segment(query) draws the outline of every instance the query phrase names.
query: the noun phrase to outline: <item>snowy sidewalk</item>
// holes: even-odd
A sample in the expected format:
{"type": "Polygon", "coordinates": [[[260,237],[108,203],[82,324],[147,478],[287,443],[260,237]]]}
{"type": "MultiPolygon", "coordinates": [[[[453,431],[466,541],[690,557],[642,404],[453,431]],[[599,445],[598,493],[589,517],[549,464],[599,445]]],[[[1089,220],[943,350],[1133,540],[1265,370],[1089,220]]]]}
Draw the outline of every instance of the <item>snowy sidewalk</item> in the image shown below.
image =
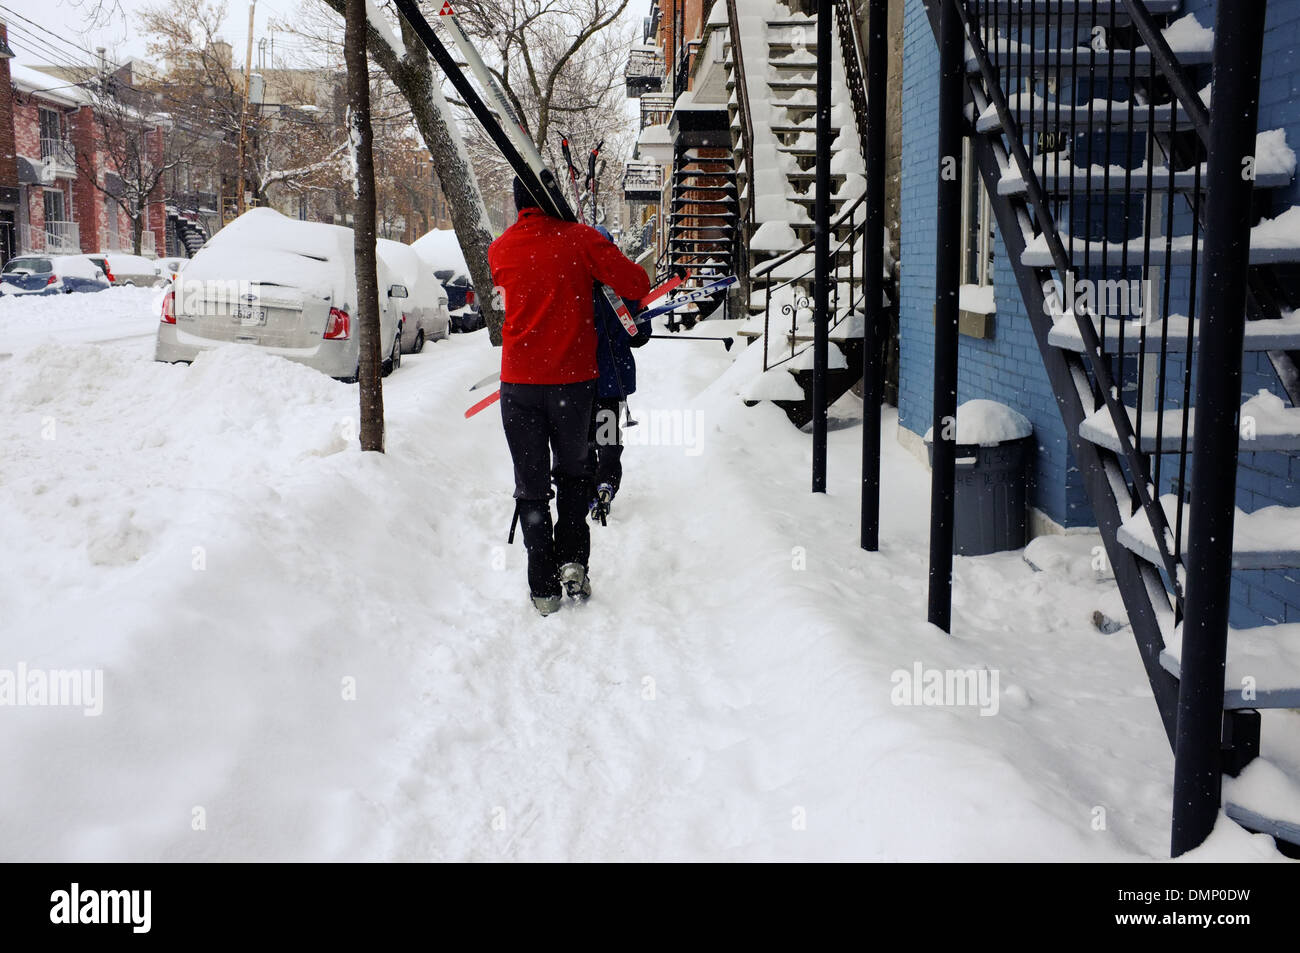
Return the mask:
{"type": "MultiPolygon", "coordinates": [[[[0,758],[19,766],[0,781],[0,857],[7,859],[1141,859],[1167,856],[1171,758],[1130,636],[1098,634],[1090,614],[1115,602],[1110,586],[1030,570],[1018,554],[959,561],[954,639],[924,624],[927,472],[886,433],[884,552],[868,556],[856,548],[859,432],[850,420],[831,434],[830,494],[808,494],[809,444],[772,405],[746,408],[730,393],[722,347],[670,344],[643,349],[635,417],[701,422],[682,434],[693,446],[629,446],[625,487],[608,528],[593,528],[593,601],[541,621],[527,605],[522,546],[506,547],[511,469],[495,411],[463,421],[469,386],[498,360],[482,333],[428,346],[387,382],[388,454],[355,451],[356,391],[304,368],[239,347],[211,353],[189,368],[154,365],[151,341],[108,332],[151,327],[143,297],[105,293],[75,334],[111,343],[41,342],[25,303],[0,302],[0,378],[5,450],[0,467],[0,669],[103,669],[103,714],[56,708],[0,708],[0,758]],[[996,669],[996,710],[893,705],[894,672],[922,669],[996,669]]],[[[1223,857],[1276,857],[1269,842],[1224,825],[1206,850],[1223,857]]]]}

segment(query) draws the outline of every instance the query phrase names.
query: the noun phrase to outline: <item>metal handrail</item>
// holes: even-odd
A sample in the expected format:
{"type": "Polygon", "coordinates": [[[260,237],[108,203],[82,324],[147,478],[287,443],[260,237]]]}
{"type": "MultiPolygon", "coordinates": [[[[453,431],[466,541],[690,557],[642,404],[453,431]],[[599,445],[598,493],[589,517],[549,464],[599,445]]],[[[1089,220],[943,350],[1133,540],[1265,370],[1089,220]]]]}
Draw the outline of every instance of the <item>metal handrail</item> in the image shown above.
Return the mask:
{"type": "Polygon", "coordinates": [[[842,53],[845,59],[846,76],[854,109],[863,155],[867,155],[866,131],[867,99],[865,87],[866,65],[866,52],[861,35],[858,20],[854,13],[849,0],[835,0],[837,26],[840,34],[842,53]]]}
{"type": "MultiPolygon", "coordinates": [[[[866,215],[861,224],[853,224],[852,219],[858,208],[865,208],[865,195],[854,202],[850,208],[840,216],[832,226],[832,230],[848,221],[851,225],[850,232],[832,248],[833,270],[832,311],[836,316],[829,326],[833,330],[865,303],[866,286],[864,281],[861,293],[853,291],[853,286],[857,281],[855,257],[852,253],[854,245],[863,238],[866,225],[866,215]],[[847,308],[840,308],[839,291],[841,280],[840,252],[847,246],[851,250],[848,266],[849,303],[847,308]]],[[[792,353],[776,361],[769,361],[772,296],[774,292],[806,280],[815,270],[815,263],[798,275],[765,287],[763,344],[764,348],[763,368],[765,372],[789,361],[806,351],[807,347],[796,350],[799,305],[782,305],[782,313],[791,317],[790,340],[792,353]]],[[[763,275],[767,275],[782,264],[808,252],[815,242],[809,242],[799,248],[765,264],[763,275]]]]}

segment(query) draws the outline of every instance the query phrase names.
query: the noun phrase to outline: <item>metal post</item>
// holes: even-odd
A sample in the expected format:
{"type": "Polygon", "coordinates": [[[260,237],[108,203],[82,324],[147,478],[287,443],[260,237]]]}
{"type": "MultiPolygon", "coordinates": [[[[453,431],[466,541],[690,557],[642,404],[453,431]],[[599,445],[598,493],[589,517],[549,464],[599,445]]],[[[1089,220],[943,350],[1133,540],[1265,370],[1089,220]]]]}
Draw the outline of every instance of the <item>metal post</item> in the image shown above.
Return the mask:
{"type": "Polygon", "coordinates": [[[964,38],[961,20],[952,0],[941,0],[939,113],[938,118],[938,179],[933,407],[933,443],[928,620],[946,632],[951,632],[952,569],[955,509],[955,475],[960,261],[961,257],[964,65],[964,38]]]}
{"type": "Polygon", "coordinates": [[[1241,0],[1233,4],[1219,3],[1216,19],[1204,251],[1204,290],[1197,360],[1196,424],[1192,472],[1187,579],[1178,706],[1171,848],[1175,857],[1200,845],[1212,831],[1221,804],[1223,701],[1233,537],[1247,275],[1249,256],[1253,178],[1245,173],[1252,165],[1258,115],[1260,75],[1266,0],[1241,0]]]}
{"type": "Polygon", "coordinates": [[[256,0],[251,0],[249,8],[249,18],[244,79],[243,101],[241,107],[238,143],[237,206],[238,215],[242,215],[245,210],[245,197],[246,183],[245,176],[246,154],[246,127],[249,108],[254,27],[254,17],[256,0]]]}
{"type": "Polygon", "coordinates": [[[883,306],[884,286],[884,250],[883,246],[886,169],[886,137],[888,74],[888,0],[870,0],[868,16],[866,202],[864,232],[864,258],[863,291],[864,297],[863,422],[861,513],[861,547],[869,551],[879,551],[881,450],[881,406],[883,402],[884,375],[882,350],[886,317],[883,306]]]}
{"type": "Polygon", "coordinates": [[[830,263],[830,165],[832,140],[830,123],[831,99],[832,0],[819,0],[817,26],[817,122],[816,198],[814,217],[815,254],[814,331],[812,492],[826,492],[828,394],[827,389],[829,332],[829,283],[832,279],[830,263]]]}

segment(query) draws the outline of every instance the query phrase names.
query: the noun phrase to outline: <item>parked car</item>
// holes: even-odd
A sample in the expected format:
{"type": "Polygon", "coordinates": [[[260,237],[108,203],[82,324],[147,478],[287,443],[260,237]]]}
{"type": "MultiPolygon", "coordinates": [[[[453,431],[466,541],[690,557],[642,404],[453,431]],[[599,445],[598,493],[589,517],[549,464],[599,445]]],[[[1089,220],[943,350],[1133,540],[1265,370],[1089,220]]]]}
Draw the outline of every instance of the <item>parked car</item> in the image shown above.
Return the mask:
{"type": "Polygon", "coordinates": [[[450,318],[447,293],[432,271],[409,245],[381,238],[376,245],[377,252],[400,278],[408,291],[409,297],[400,303],[403,316],[403,331],[402,348],[405,353],[420,353],[426,341],[447,339],[450,333],[450,318]]]}
{"type": "Polygon", "coordinates": [[[168,280],[168,276],[164,274],[160,263],[142,256],[113,253],[102,253],[98,255],[86,255],[87,258],[101,267],[112,284],[118,286],[160,287],[168,280]]]}
{"type": "Polygon", "coordinates": [[[111,285],[101,268],[80,255],[67,255],[45,256],[32,255],[13,258],[0,271],[0,290],[7,294],[49,294],[103,291],[111,285]]]}
{"type": "Polygon", "coordinates": [[[425,261],[446,290],[451,318],[451,330],[458,333],[464,333],[480,329],[486,325],[481,314],[467,264],[454,231],[435,229],[415,241],[411,246],[425,261]]]}
{"type": "Polygon", "coordinates": [[[158,260],[162,276],[166,281],[175,280],[176,276],[183,270],[188,263],[190,259],[186,258],[166,258],[158,260]]]}
{"type": "MultiPolygon", "coordinates": [[[[292,220],[266,207],[248,211],[212,237],[187,265],[163,296],[154,359],[167,362],[191,362],[201,351],[231,342],[244,342],[315,368],[337,379],[356,380],[359,366],[358,334],[353,317],[357,303],[352,230],[341,226],[292,220]]],[[[394,370],[401,362],[401,305],[409,291],[382,258],[378,262],[380,331],[385,347],[384,373],[394,370]]]]}

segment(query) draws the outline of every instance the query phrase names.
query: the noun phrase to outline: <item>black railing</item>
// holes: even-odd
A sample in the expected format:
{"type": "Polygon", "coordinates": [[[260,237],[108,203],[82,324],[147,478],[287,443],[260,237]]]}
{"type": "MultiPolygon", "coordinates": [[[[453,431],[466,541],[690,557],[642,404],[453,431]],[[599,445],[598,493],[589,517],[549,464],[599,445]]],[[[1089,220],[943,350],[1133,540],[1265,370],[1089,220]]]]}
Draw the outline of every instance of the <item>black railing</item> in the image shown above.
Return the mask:
{"type": "Polygon", "coordinates": [[[741,301],[748,303],[750,299],[751,280],[748,273],[749,253],[749,238],[753,233],[755,222],[754,167],[754,147],[753,124],[747,75],[745,67],[737,0],[726,0],[727,4],[731,55],[734,71],[737,111],[740,122],[740,145],[743,149],[744,179],[744,195],[738,197],[741,202],[741,219],[737,222],[733,260],[738,274],[742,276],[739,296],[741,301]]]}
{"type": "MultiPolygon", "coordinates": [[[[812,346],[812,295],[810,284],[815,276],[814,239],[753,269],[750,274],[751,289],[756,293],[761,289],[764,296],[763,329],[763,367],[766,371],[791,361],[812,346]],[[779,329],[786,345],[774,349],[772,339],[773,329],[779,329]],[[772,311],[774,303],[778,305],[780,318],[775,320],[772,311]],[[784,318],[789,320],[789,331],[784,331],[784,318]],[[800,332],[800,323],[805,324],[805,332],[800,332]]],[[[831,247],[833,280],[830,286],[830,329],[835,330],[841,323],[864,310],[864,296],[862,278],[863,245],[867,218],[865,200],[863,195],[844,209],[830,227],[834,240],[831,247]]]]}
{"type": "MultiPolygon", "coordinates": [[[[1231,570],[1238,410],[1245,320],[1282,317],[1278,300],[1250,262],[1251,183],[1242,181],[1240,159],[1253,153],[1264,2],[1251,2],[1249,14],[1218,4],[1212,110],[1199,95],[1207,81],[1205,56],[1181,63],[1143,2],[1009,3],[992,0],[926,0],[933,25],[941,8],[958,14],[970,50],[978,163],[990,192],[997,196],[999,224],[1072,439],[1170,740],[1177,745],[1174,853],[1199,845],[1217,817],[1223,740],[1223,667],[1231,570]],[[1181,684],[1158,666],[1165,639],[1183,622],[1181,684]],[[1239,296],[1224,293],[1225,276],[1240,276],[1239,296]]],[[[1300,388],[1290,355],[1268,353],[1282,386],[1295,399],[1300,388]]]]}
{"type": "Polygon", "coordinates": [[[868,107],[865,80],[867,68],[867,53],[859,24],[858,13],[852,0],[834,0],[834,8],[837,30],[840,41],[846,79],[857,123],[860,142],[864,157],[869,155],[867,144],[867,123],[868,107]]]}
{"type": "Polygon", "coordinates": [[[652,93],[643,94],[640,98],[640,124],[642,129],[649,126],[666,124],[671,114],[674,100],[671,93],[652,93]]]}

